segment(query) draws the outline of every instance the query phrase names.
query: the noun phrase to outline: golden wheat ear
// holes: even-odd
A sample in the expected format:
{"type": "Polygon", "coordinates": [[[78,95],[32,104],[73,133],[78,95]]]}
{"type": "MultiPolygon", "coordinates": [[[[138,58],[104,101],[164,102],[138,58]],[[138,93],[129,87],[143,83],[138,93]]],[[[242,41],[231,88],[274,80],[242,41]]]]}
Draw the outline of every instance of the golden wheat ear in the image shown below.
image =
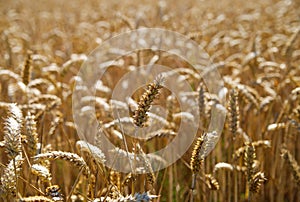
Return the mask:
{"type": "Polygon", "coordinates": [[[244,164],[247,169],[246,172],[247,176],[247,179],[248,183],[250,182],[254,174],[253,166],[255,158],[256,158],[255,149],[255,148],[251,142],[247,142],[245,147],[244,158],[244,164]]]}
{"type": "Polygon", "coordinates": [[[31,53],[29,53],[28,52],[27,57],[25,61],[25,63],[23,67],[22,74],[22,79],[23,83],[27,86],[30,81],[30,77],[32,66],[32,60],[31,53]]]}
{"type": "Polygon", "coordinates": [[[292,171],[294,178],[295,181],[298,186],[300,186],[300,167],[299,165],[292,154],[286,149],[282,149],[281,151],[282,155],[282,158],[286,160],[289,166],[292,171]]]}
{"type": "Polygon", "coordinates": [[[31,171],[33,174],[39,176],[42,181],[50,183],[52,178],[51,174],[48,168],[42,165],[38,164],[33,164],[31,167],[31,171]]]}
{"type": "Polygon", "coordinates": [[[192,172],[196,174],[197,173],[199,173],[200,169],[204,159],[204,156],[200,156],[200,152],[204,142],[204,138],[201,136],[202,137],[198,137],[198,138],[195,145],[193,150],[191,159],[190,164],[192,172]]]}
{"type": "Polygon", "coordinates": [[[36,125],[35,116],[28,113],[26,117],[25,118],[25,128],[26,132],[25,133],[27,141],[27,146],[28,152],[30,156],[33,156],[37,154],[38,142],[37,126],[36,125]]]}
{"type": "Polygon", "coordinates": [[[14,156],[16,157],[12,159],[4,170],[4,171],[0,179],[1,184],[0,189],[0,195],[5,195],[6,197],[10,197],[14,198],[17,197],[18,178],[21,172],[21,167],[23,163],[24,160],[21,155],[17,155],[19,156],[14,156]]]}
{"type": "Polygon", "coordinates": [[[62,159],[71,163],[77,167],[78,167],[81,169],[83,169],[83,173],[87,176],[91,175],[90,174],[90,169],[84,159],[78,155],[74,153],[58,151],[51,151],[51,152],[39,154],[33,157],[34,159],[38,161],[45,160],[49,160],[62,159]]]}
{"type": "Polygon", "coordinates": [[[238,93],[237,89],[232,89],[230,92],[229,111],[230,130],[232,134],[234,139],[235,139],[237,132],[239,128],[239,121],[240,123],[239,116],[239,110],[238,97],[238,93]]]}
{"type": "Polygon", "coordinates": [[[29,197],[23,197],[18,201],[23,202],[55,202],[55,201],[44,196],[31,196],[29,197]]]}
{"type": "Polygon", "coordinates": [[[87,141],[79,140],[81,141],[77,141],[76,144],[77,148],[82,152],[88,152],[98,163],[103,164],[104,164],[106,160],[105,155],[99,148],[93,145],[86,142],[87,141]]]}
{"type": "Polygon", "coordinates": [[[142,95],[138,103],[138,106],[137,111],[136,109],[133,116],[134,122],[134,124],[138,127],[145,127],[147,123],[147,121],[149,117],[147,113],[148,113],[152,103],[153,103],[154,99],[158,96],[159,92],[159,91],[162,87],[163,79],[163,77],[157,77],[157,79],[152,83],[148,84],[146,92],[142,95]]]}
{"type": "Polygon", "coordinates": [[[250,182],[249,186],[249,190],[254,193],[258,193],[262,185],[262,183],[266,181],[268,179],[266,178],[265,177],[265,176],[263,172],[256,172],[258,173],[254,174],[250,182]]]}
{"type": "Polygon", "coordinates": [[[220,187],[218,182],[214,176],[210,174],[206,174],[205,177],[205,182],[209,189],[212,190],[219,190],[220,187]]]}
{"type": "Polygon", "coordinates": [[[8,107],[8,112],[9,116],[7,117],[5,121],[4,134],[4,140],[5,150],[9,158],[12,159],[21,154],[22,140],[21,131],[22,127],[23,117],[22,113],[19,107],[15,104],[10,104],[8,107]]]}

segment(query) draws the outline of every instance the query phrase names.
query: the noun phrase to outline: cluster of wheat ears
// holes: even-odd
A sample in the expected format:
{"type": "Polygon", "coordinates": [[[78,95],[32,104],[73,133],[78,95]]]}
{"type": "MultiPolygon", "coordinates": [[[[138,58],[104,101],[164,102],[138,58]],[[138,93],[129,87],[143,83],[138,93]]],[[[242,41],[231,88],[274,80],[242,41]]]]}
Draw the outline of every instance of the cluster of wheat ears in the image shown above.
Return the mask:
{"type": "MultiPolygon", "coordinates": [[[[0,201],[220,201],[300,201],[300,195],[300,101],[300,2],[289,0],[239,1],[179,1],[175,4],[170,1],[125,1],[121,3],[116,1],[25,1],[0,2],[0,152],[0,201]],[[98,133],[106,136],[117,148],[112,151],[106,151],[101,148],[101,137],[95,144],[79,139],[72,115],[72,93],[79,78],[77,73],[90,52],[104,41],[118,34],[143,27],[158,27],[178,32],[197,42],[210,56],[213,69],[217,69],[224,82],[223,93],[226,97],[226,103],[222,103],[223,112],[227,114],[223,131],[214,149],[207,155],[202,154],[210,145],[216,133],[207,130],[211,117],[211,109],[221,103],[217,95],[210,93],[199,73],[187,62],[166,52],[139,50],[119,57],[107,70],[104,76],[99,80],[95,95],[81,98],[82,103],[94,104],[96,116],[85,123],[97,122],[100,126],[98,133]],[[152,64],[164,65],[172,69],[166,75],[179,74],[178,85],[184,78],[190,85],[193,92],[180,92],[181,97],[174,97],[171,91],[163,86],[162,78],[149,78],[148,85],[139,89],[124,102],[113,100],[112,93],[120,78],[130,71],[136,71],[141,66],[152,64]],[[164,163],[164,160],[155,155],[144,155],[166,147],[177,134],[181,123],[185,121],[200,126],[189,150],[175,163],[159,171],[152,171],[152,162],[164,163]],[[128,162],[138,164],[145,174],[119,172],[106,166],[107,152],[114,152],[118,156],[129,158],[128,162]],[[146,134],[142,141],[132,136],[129,124],[134,124],[135,128],[145,128],[152,123],[154,130],[146,134]],[[190,110],[196,110],[201,119],[196,123],[192,113],[180,109],[179,100],[192,106],[190,110]],[[113,114],[114,110],[131,112],[125,116],[116,118],[113,114]],[[165,115],[152,109],[153,104],[167,109],[165,115]]],[[[89,113],[89,107],[82,107],[81,114],[89,113]]]]}

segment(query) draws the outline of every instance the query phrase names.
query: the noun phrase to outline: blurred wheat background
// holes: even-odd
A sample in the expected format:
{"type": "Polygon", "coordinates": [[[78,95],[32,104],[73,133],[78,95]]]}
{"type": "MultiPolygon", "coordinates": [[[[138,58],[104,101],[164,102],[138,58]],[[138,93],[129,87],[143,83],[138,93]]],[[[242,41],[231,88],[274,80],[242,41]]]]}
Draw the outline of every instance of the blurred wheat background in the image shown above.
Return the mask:
{"type": "Polygon", "coordinates": [[[47,0],[34,1],[24,0],[6,1],[0,0],[0,7],[0,164],[0,187],[1,201],[208,201],[300,201],[300,104],[300,1],[283,0],[241,1],[235,0],[213,1],[115,1],[47,0]],[[207,132],[211,108],[220,103],[217,96],[210,93],[196,71],[180,58],[147,50],[134,52],[121,58],[109,68],[107,75],[102,81],[95,98],[89,98],[88,102],[94,102],[96,107],[96,121],[102,124],[101,130],[120,150],[114,152],[121,153],[128,149],[133,157],[136,153],[143,154],[162,148],[177,135],[179,121],[190,120],[187,113],[181,113],[176,98],[156,80],[136,92],[128,103],[115,103],[110,97],[118,80],[126,73],[148,63],[165,65],[180,73],[193,87],[193,93],[182,94],[187,102],[194,103],[201,117],[201,125],[191,148],[174,164],[158,172],[153,172],[147,159],[140,159],[148,174],[120,173],[105,167],[106,151],[79,139],[73,120],[72,109],[72,93],[79,68],[90,52],[106,40],[118,34],[143,27],[158,27],[178,32],[197,42],[210,55],[214,68],[218,69],[224,81],[227,100],[224,109],[227,113],[226,122],[218,144],[207,157],[200,155],[200,151],[206,148],[209,139],[215,135],[207,132]],[[133,113],[120,124],[126,126],[126,122],[131,121],[138,127],[144,127],[148,119],[162,123],[163,127],[148,135],[146,142],[139,142],[133,138],[127,137],[128,148],[124,144],[124,131],[110,113],[116,108],[120,110],[127,108],[133,113]],[[167,114],[163,115],[149,110],[153,102],[167,109],[167,114]]]}

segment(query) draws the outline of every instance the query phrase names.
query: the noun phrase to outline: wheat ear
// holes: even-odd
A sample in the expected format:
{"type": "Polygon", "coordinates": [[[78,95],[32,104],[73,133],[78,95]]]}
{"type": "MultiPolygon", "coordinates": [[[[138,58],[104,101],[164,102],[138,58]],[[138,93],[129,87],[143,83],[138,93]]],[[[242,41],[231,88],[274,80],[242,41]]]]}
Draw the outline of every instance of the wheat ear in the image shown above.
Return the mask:
{"type": "Polygon", "coordinates": [[[238,91],[236,89],[232,89],[230,92],[229,110],[230,129],[230,130],[232,134],[234,139],[235,139],[237,132],[239,128],[239,113],[238,96],[238,91]]]}
{"type": "Polygon", "coordinates": [[[294,179],[298,186],[300,186],[300,167],[299,165],[293,156],[288,150],[284,149],[282,149],[281,152],[282,152],[282,156],[288,163],[288,164],[292,171],[294,178],[294,179]]]}
{"type": "Polygon", "coordinates": [[[19,155],[14,158],[15,159],[10,160],[10,161],[6,168],[5,168],[3,173],[0,179],[1,182],[0,193],[6,195],[8,198],[9,196],[16,197],[17,195],[17,180],[21,170],[21,167],[23,163],[23,159],[21,155],[19,155]]]}
{"type": "Polygon", "coordinates": [[[148,84],[146,92],[142,95],[138,103],[138,108],[139,109],[135,110],[133,117],[134,121],[134,124],[138,127],[142,127],[146,126],[146,123],[149,117],[148,118],[147,112],[149,112],[150,107],[153,101],[157,96],[159,93],[159,91],[162,87],[163,78],[162,77],[158,77],[153,83],[148,84]]]}
{"type": "Polygon", "coordinates": [[[30,81],[31,66],[33,65],[31,65],[32,61],[31,55],[30,52],[27,56],[25,63],[23,67],[22,74],[22,79],[23,83],[27,86],[30,81]]]}
{"type": "Polygon", "coordinates": [[[28,114],[25,118],[25,127],[26,133],[25,133],[27,141],[29,155],[33,156],[37,154],[38,140],[37,128],[35,120],[35,116],[28,113],[28,114]]]}
{"type": "Polygon", "coordinates": [[[21,130],[23,118],[22,112],[16,104],[11,104],[8,109],[9,115],[9,117],[5,120],[4,137],[4,141],[6,152],[8,155],[10,159],[14,159],[15,157],[21,153],[21,130]]]}
{"type": "Polygon", "coordinates": [[[267,180],[265,177],[264,173],[262,172],[256,172],[258,173],[254,174],[250,181],[249,186],[249,190],[254,193],[258,193],[263,182],[267,180]]]}
{"type": "Polygon", "coordinates": [[[53,202],[55,201],[44,196],[31,196],[29,197],[24,197],[19,200],[21,202],[53,202]]]}
{"type": "Polygon", "coordinates": [[[80,168],[83,168],[84,174],[88,175],[90,174],[90,170],[83,158],[74,153],[58,151],[51,151],[51,152],[39,154],[33,157],[33,158],[37,160],[41,160],[50,159],[48,160],[62,159],[70,162],[76,166],[80,168]]]}
{"type": "Polygon", "coordinates": [[[199,173],[204,160],[204,156],[200,154],[201,151],[204,146],[204,140],[203,136],[199,136],[197,140],[193,150],[191,159],[190,164],[191,169],[193,174],[192,174],[191,195],[190,201],[193,201],[193,192],[195,188],[196,182],[196,178],[198,173],[199,173]]]}

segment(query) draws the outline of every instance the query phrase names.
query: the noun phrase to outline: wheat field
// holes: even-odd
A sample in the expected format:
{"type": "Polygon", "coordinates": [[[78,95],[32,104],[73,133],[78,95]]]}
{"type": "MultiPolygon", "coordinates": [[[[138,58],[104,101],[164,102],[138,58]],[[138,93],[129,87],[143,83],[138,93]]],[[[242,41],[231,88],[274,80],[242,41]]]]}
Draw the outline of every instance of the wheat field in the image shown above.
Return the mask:
{"type": "MultiPolygon", "coordinates": [[[[149,201],[199,201],[212,202],[269,201],[273,202],[300,201],[300,5],[298,0],[283,0],[241,1],[237,0],[207,1],[200,0],[158,1],[77,0],[71,1],[61,0],[45,1],[22,0],[8,1],[0,0],[0,117],[0,201],[149,201]],[[104,76],[98,80],[95,96],[82,96],[80,114],[84,117],[93,107],[95,113],[84,120],[84,127],[78,128],[74,120],[74,90],[87,91],[84,86],[75,85],[83,79],[78,72],[93,50],[113,37],[140,28],[160,28],[181,34],[199,44],[210,57],[211,68],[219,72],[224,84],[218,95],[212,92],[197,70],[188,62],[167,52],[149,50],[135,50],[119,57],[107,69],[104,76]],[[120,80],[131,72],[143,72],[141,66],[161,65],[169,68],[165,75],[179,75],[173,89],[182,97],[175,97],[172,91],[164,86],[168,78],[147,76],[145,84],[126,96],[126,101],[116,101],[113,97],[120,80]],[[147,155],[165,147],[178,137],[181,123],[187,123],[192,128],[197,126],[197,130],[186,131],[181,138],[193,137],[187,151],[174,162],[160,170],[153,169],[154,164],[164,165],[165,160],[156,155],[147,155]],[[217,107],[227,116],[220,132],[210,131],[209,126],[215,115],[212,110],[217,107]],[[116,156],[116,164],[142,172],[121,172],[106,165],[112,161],[111,152],[116,156]],[[80,137],[79,131],[87,135],[90,125],[99,124],[94,142],[80,137]],[[107,152],[102,140],[104,135],[116,148],[107,152]],[[184,80],[190,85],[189,92],[179,87],[184,80]],[[138,130],[145,136],[142,140],[135,137],[138,130]],[[184,111],[180,103],[189,106],[184,111]],[[220,100],[220,93],[225,100],[220,100]]],[[[119,92],[128,92],[124,84],[119,92]]]]}

